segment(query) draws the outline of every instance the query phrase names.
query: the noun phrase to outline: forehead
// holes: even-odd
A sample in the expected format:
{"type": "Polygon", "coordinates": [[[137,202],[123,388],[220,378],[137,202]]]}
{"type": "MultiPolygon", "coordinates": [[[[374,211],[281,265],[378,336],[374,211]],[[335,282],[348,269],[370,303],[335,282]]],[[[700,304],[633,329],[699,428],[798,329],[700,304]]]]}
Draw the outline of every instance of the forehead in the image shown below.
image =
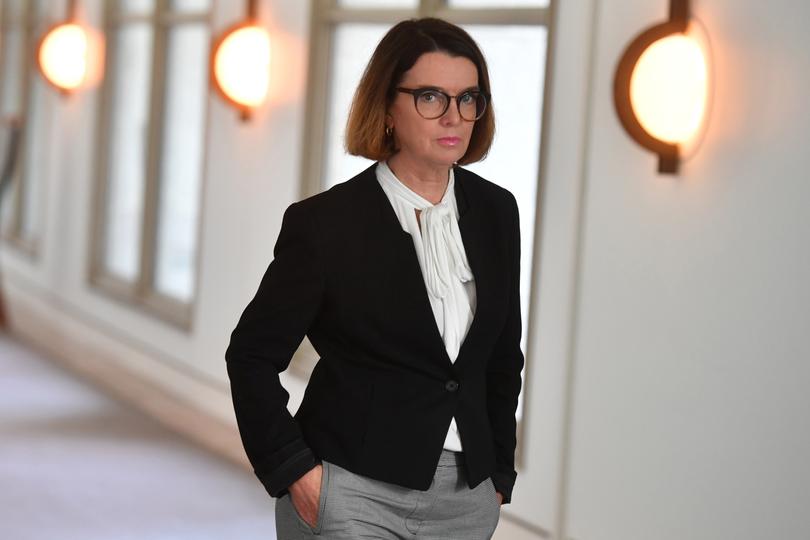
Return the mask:
{"type": "Polygon", "coordinates": [[[477,69],[474,63],[466,57],[455,57],[442,52],[429,52],[420,56],[414,65],[404,74],[402,82],[406,84],[422,86],[435,86],[447,90],[453,91],[478,85],[477,69]]]}

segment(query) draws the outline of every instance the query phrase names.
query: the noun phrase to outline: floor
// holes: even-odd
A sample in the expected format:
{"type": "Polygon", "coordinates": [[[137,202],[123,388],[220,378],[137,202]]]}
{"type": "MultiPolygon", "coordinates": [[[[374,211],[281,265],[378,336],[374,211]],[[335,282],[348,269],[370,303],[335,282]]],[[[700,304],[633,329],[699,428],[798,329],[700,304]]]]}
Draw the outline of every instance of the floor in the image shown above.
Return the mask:
{"type": "Polygon", "coordinates": [[[229,538],[274,540],[274,503],[253,474],[197,446],[142,413],[119,402],[0,331],[0,538],[19,540],[117,540],[222,539],[229,538]]]}
{"type": "MultiPolygon", "coordinates": [[[[113,397],[64,367],[61,363],[43,356],[0,329],[0,540],[217,540],[226,538],[275,540],[274,502],[251,472],[190,441],[146,414],[113,397]]],[[[531,540],[538,537],[502,518],[493,540],[531,540]]]]}

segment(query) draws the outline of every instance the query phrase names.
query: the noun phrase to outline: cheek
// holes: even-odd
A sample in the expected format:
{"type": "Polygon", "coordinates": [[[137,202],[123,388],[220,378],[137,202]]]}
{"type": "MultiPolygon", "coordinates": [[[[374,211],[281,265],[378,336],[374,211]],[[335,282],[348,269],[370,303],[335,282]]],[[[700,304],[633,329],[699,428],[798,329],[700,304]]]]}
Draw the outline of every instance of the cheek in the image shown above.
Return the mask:
{"type": "Polygon", "coordinates": [[[409,118],[400,123],[400,138],[404,145],[411,147],[428,147],[432,144],[433,132],[430,127],[425,125],[424,121],[421,121],[409,118]]]}

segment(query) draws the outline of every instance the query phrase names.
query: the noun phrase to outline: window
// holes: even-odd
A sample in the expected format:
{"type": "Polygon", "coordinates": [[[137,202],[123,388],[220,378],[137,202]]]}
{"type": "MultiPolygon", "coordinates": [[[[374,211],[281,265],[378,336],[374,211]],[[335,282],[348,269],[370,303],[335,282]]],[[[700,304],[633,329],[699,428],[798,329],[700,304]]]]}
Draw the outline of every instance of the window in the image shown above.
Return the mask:
{"type": "MultiPolygon", "coordinates": [[[[367,159],[346,155],[343,145],[343,135],[351,100],[364,68],[377,44],[388,29],[402,19],[421,16],[436,16],[462,26],[480,46],[488,62],[492,89],[492,103],[496,112],[496,138],[486,160],[465,167],[510,190],[518,200],[521,222],[521,305],[523,320],[522,349],[526,351],[530,290],[540,164],[540,150],[549,22],[549,0],[387,0],[383,2],[360,0],[315,0],[314,9],[306,148],[312,149],[303,165],[305,190],[312,195],[350,178],[371,164],[367,159]]],[[[518,403],[517,419],[522,426],[523,392],[518,403]]],[[[294,366],[299,373],[306,372],[304,368],[294,366]]]]}
{"type": "Polygon", "coordinates": [[[103,290],[129,302],[141,305],[169,321],[185,328],[190,325],[190,306],[194,296],[198,242],[197,234],[205,149],[204,145],[209,91],[210,0],[129,0],[106,3],[107,56],[100,130],[96,221],[91,281],[103,290]]]}
{"type": "Polygon", "coordinates": [[[2,206],[0,210],[0,228],[5,239],[32,258],[36,255],[40,228],[42,198],[41,193],[49,161],[43,155],[49,146],[47,142],[51,122],[50,110],[52,94],[34,64],[32,51],[36,50],[36,39],[45,30],[46,2],[27,2],[23,0],[3,0],[0,5],[0,118],[5,134],[9,135],[11,122],[19,123],[20,138],[10,178],[2,196],[2,206]]]}
{"type": "Polygon", "coordinates": [[[449,7],[468,8],[509,8],[514,7],[541,8],[545,8],[549,7],[549,0],[502,0],[499,2],[494,2],[491,0],[448,0],[449,7]]]}

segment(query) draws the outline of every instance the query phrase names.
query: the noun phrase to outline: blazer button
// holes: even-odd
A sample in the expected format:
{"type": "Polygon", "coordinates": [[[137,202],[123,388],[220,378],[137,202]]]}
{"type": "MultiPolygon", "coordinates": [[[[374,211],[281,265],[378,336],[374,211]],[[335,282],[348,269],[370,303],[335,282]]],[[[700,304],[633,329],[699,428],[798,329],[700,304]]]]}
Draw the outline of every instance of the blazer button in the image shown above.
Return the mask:
{"type": "Polygon", "coordinates": [[[448,391],[453,392],[457,390],[459,386],[458,382],[454,380],[448,380],[445,386],[448,391]]]}

